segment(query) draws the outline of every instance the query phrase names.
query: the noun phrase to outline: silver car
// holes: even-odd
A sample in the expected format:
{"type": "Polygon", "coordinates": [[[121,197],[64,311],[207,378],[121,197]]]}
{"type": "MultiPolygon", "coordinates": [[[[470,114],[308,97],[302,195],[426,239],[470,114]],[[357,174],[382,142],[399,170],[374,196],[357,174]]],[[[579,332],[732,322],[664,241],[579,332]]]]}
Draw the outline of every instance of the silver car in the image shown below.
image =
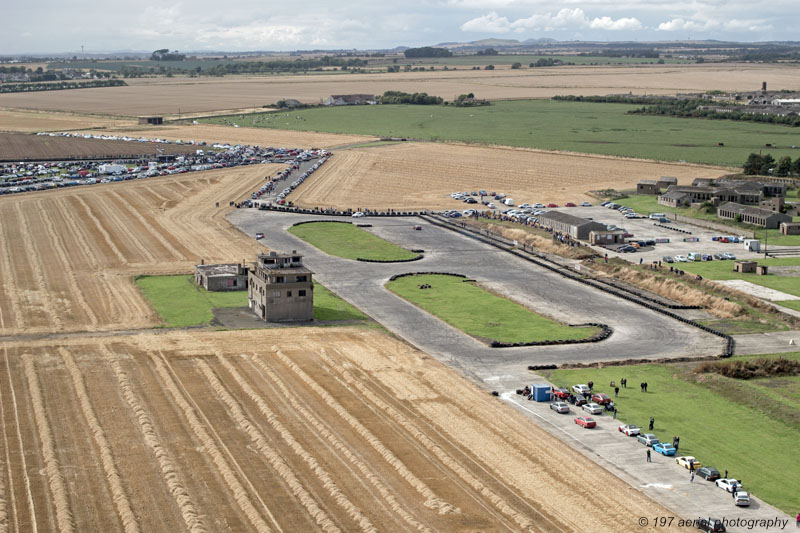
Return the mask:
{"type": "Polygon", "coordinates": [[[603,410],[602,406],[596,403],[588,403],[584,405],[583,404],[582,409],[588,413],[595,415],[602,414],[603,410]]]}
{"type": "Polygon", "coordinates": [[[569,413],[570,411],[569,405],[565,402],[550,402],[550,408],[558,413],[569,413]]]}

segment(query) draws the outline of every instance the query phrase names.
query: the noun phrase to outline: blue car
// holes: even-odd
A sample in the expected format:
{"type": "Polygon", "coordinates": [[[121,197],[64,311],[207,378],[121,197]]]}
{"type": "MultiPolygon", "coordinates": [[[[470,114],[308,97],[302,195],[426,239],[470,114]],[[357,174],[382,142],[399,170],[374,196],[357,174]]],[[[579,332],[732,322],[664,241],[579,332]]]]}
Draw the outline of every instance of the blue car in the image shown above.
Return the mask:
{"type": "Polygon", "coordinates": [[[653,448],[656,452],[666,456],[674,456],[677,450],[670,444],[668,443],[659,442],[654,445],[653,448]]]}

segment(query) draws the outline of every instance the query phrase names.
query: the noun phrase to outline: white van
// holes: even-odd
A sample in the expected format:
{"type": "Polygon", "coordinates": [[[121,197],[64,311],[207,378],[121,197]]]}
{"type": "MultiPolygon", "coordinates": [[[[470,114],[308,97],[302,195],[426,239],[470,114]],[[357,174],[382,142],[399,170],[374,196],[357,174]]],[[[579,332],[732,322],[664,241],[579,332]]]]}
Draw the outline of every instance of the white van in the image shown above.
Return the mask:
{"type": "Polygon", "coordinates": [[[688,261],[701,261],[702,259],[702,254],[693,252],[688,254],[687,259],[688,257],[688,261]]]}
{"type": "Polygon", "coordinates": [[[503,203],[508,206],[514,206],[514,200],[511,198],[507,198],[503,200],[503,203]]]}
{"type": "Polygon", "coordinates": [[[662,218],[666,218],[666,214],[662,213],[651,213],[649,216],[650,220],[651,219],[657,220],[662,218]]]}

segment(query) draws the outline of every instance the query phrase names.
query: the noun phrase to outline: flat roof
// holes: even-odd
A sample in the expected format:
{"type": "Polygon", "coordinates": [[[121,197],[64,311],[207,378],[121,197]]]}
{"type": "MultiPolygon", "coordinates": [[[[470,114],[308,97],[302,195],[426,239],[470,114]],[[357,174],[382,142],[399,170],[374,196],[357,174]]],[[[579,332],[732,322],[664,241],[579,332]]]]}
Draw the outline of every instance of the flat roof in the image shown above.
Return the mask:
{"type": "Polygon", "coordinates": [[[195,265],[195,269],[207,277],[227,276],[238,275],[240,266],[239,264],[209,264],[205,265],[195,265]]]}

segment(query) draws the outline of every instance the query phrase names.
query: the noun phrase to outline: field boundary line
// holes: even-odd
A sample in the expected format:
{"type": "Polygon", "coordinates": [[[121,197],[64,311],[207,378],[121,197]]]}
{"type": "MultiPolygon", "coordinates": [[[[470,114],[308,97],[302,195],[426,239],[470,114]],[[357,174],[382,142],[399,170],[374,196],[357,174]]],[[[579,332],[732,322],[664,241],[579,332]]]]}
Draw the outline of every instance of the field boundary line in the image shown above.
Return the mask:
{"type": "Polygon", "coordinates": [[[306,407],[302,405],[295,395],[285,386],[277,375],[265,365],[262,359],[253,354],[248,360],[252,365],[255,360],[255,370],[260,374],[266,374],[275,386],[277,386],[284,398],[288,400],[290,406],[298,412],[317,433],[327,439],[332,447],[344,455],[375,488],[384,499],[392,510],[415,529],[425,533],[429,533],[433,531],[415,519],[411,513],[404,509],[391,492],[389,488],[385,485],[369,466],[354,453],[306,407]]]}
{"type": "Polygon", "coordinates": [[[68,494],[65,483],[56,454],[52,432],[47,416],[47,411],[42,398],[41,387],[35,365],[30,354],[23,357],[23,367],[28,386],[33,409],[34,418],[42,448],[42,455],[45,465],[45,471],[48,481],[49,488],[54,501],[57,527],[61,533],[67,533],[75,530],[74,522],[69,503],[68,494]]]}
{"type": "MultiPolygon", "coordinates": [[[[160,351],[158,356],[148,350],[149,355],[162,382],[182,412],[190,428],[201,442],[204,449],[211,457],[219,474],[226,483],[239,507],[255,529],[261,533],[268,533],[272,531],[254,505],[247,490],[241,483],[220,449],[206,429],[198,416],[196,408],[192,406],[180,390],[179,386],[170,374],[165,362],[165,356],[160,351]]],[[[259,496],[259,500],[269,514],[272,521],[277,525],[274,517],[259,496]]],[[[255,491],[237,463],[236,468],[251,488],[255,491]]],[[[231,456],[230,452],[225,448],[226,455],[231,456]]]]}
{"type": "MultiPolygon", "coordinates": [[[[225,387],[205,360],[199,359],[196,364],[216,395],[227,407],[230,416],[255,445],[257,450],[264,456],[272,467],[290,488],[294,496],[298,498],[309,514],[323,530],[331,532],[340,532],[341,530],[315,500],[312,496],[299,481],[290,467],[275,449],[268,442],[265,436],[250,419],[241,406],[225,387]]],[[[288,435],[282,425],[274,423],[274,415],[269,411],[265,416],[283,440],[289,442],[288,435]]],[[[373,527],[367,531],[375,531],[373,527]]]]}
{"type": "Polygon", "coordinates": [[[100,348],[104,359],[108,361],[124,398],[137,421],[145,443],[150,449],[158,463],[168,489],[178,506],[187,529],[192,533],[205,533],[206,529],[194,502],[191,498],[183,483],[183,477],[172,457],[164,447],[155,430],[155,425],[149,413],[144,409],[135,392],[127,373],[123,370],[119,357],[111,352],[107,345],[101,343],[100,348]]]}
{"type": "Polygon", "coordinates": [[[128,260],[122,253],[110,237],[111,236],[94,213],[91,208],[81,195],[75,195],[74,197],[86,211],[88,216],[93,221],[99,232],[103,235],[104,239],[112,251],[117,257],[123,265],[128,264],[128,260]]]}
{"type": "Polygon", "coordinates": [[[8,244],[9,240],[3,228],[0,228],[0,242],[2,242],[2,251],[0,251],[0,258],[2,269],[5,274],[2,278],[5,293],[10,301],[13,314],[14,324],[16,329],[21,330],[25,328],[25,322],[24,317],[19,300],[19,296],[15,284],[12,283],[12,275],[13,271],[10,259],[12,255],[8,244]]]}
{"type": "Polygon", "coordinates": [[[114,456],[101,424],[97,417],[86,389],[84,378],[71,353],[66,348],[59,346],[58,351],[70,375],[85,419],[91,431],[94,441],[100,451],[100,458],[115,506],[126,533],[138,533],[140,528],[116,465],[114,456]]]}

